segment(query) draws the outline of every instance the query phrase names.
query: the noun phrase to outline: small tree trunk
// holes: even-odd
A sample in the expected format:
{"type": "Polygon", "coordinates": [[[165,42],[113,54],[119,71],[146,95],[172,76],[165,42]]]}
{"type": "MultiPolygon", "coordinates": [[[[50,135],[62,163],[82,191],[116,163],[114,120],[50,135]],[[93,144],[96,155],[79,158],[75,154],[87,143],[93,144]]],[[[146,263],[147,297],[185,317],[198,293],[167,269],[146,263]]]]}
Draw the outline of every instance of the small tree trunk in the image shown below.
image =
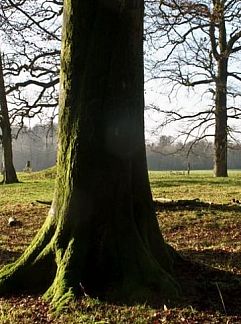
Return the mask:
{"type": "Polygon", "coordinates": [[[218,56],[218,62],[217,60],[218,68],[216,82],[215,112],[215,148],[214,171],[214,175],[217,177],[228,177],[227,168],[227,110],[227,85],[228,63],[228,59],[226,56],[227,45],[225,19],[222,16],[219,23],[219,41],[220,53],[218,56]]]}
{"type": "Polygon", "coordinates": [[[13,163],[12,145],[11,128],[9,119],[7,103],[5,89],[2,63],[1,52],[0,55],[0,94],[1,120],[0,125],[2,132],[2,142],[4,162],[3,183],[9,184],[10,183],[17,183],[18,181],[15,169],[13,163]]]}
{"type": "Polygon", "coordinates": [[[215,156],[214,175],[217,177],[228,177],[227,170],[227,64],[226,59],[223,63],[222,60],[219,64],[220,71],[220,75],[216,83],[216,90],[215,111],[215,156]]]}
{"type": "Polygon", "coordinates": [[[227,119],[226,96],[226,84],[218,84],[216,90],[216,99],[215,122],[215,156],[214,175],[217,177],[228,177],[227,168],[227,119]]]}

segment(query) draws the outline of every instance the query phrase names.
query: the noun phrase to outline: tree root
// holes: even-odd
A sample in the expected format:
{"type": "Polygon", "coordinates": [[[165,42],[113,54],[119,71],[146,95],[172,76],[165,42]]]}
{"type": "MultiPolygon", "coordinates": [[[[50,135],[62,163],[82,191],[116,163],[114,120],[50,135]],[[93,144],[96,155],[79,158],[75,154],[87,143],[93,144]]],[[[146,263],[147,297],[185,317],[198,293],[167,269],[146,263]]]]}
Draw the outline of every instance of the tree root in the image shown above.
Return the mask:
{"type": "Polygon", "coordinates": [[[95,235],[87,230],[89,225],[83,224],[71,228],[61,222],[54,223],[54,218],[49,215],[40,231],[23,254],[15,263],[5,266],[0,272],[0,294],[16,293],[18,291],[30,291],[44,293],[43,298],[48,300],[57,312],[77,296],[85,295],[85,291],[92,296],[124,302],[129,304],[138,303],[151,303],[155,302],[168,304],[169,300],[177,300],[180,292],[180,288],[170,272],[167,264],[163,261],[170,252],[165,243],[159,248],[164,250],[159,256],[154,249],[154,240],[151,244],[147,237],[143,237],[136,227],[128,221],[122,229],[114,236],[112,230],[106,237],[101,231],[101,249],[98,243],[98,248],[93,250],[94,241],[99,242],[95,235]],[[96,256],[96,252],[101,253],[96,256]],[[117,270],[117,275],[113,272],[117,270]],[[95,291],[96,283],[98,287],[95,291]]]}
{"type": "Polygon", "coordinates": [[[47,278],[54,274],[51,270],[55,265],[51,243],[50,244],[51,240],[54,229],[53,225],[50,224],[50,220],[47,218],[42,228],[34,239],[31,245],[29,246],[18,260],[11,264],[7,265],[1,269],[0,274],[0,294],[4,294],[23,290],[27,290],[30,288],[33,290],[38,290],[39,287],[44,287],[42,286],[47,280],[47,278]],[[47,270],[45,274],[43,270],[47,270]]]}

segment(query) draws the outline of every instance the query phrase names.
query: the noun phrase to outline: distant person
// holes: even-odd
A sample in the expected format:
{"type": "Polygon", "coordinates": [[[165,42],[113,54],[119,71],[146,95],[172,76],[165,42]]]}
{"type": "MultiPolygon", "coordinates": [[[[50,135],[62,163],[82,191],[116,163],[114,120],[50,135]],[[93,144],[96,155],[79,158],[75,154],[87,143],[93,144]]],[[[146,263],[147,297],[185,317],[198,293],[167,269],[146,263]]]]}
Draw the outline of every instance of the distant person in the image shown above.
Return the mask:
{"type": "Polygon", "coordinates": [[[23,170],[25,172],[32,172],[31,163],[29,160],[26,162],[26,164],[23,170]]]}
{"type": "Polygon", "coordinates": [[[189,176],[191,168],[190,163],[189,161],[187,164],[187,173],[189,176]]]}

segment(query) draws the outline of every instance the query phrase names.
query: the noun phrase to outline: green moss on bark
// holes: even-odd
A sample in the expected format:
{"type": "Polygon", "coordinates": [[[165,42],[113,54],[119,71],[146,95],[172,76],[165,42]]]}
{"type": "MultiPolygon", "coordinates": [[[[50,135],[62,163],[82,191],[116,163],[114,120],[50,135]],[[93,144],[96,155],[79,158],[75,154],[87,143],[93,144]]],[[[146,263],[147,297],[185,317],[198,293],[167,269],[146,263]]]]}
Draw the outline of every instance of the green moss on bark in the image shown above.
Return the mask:
{"type": "Polygon", "coordinates": [[[161,235],[153,208],[146,163],[144,138],[143,57],[142,45],[143,41],[143,1],[126,0],[120,9],[118,0],[113,0],[115,6],[106,6],[107,1],[65,0],[62,61],[60,107],[60,130],[56,185],[54,199],[48,218],[40,232],[20,259],[0,272],[0,294],[16,288],[32,288],[27,284],[30,275],[37,279],[34,288],[46,288],[44,296],[58,311],[71,299],[84,293],[105,298],[112,298],[126,302],[147,302],[157,299],[163,302],[177,298],[179,289],[173,277],[172,268],[172,258],[161,235]]]}

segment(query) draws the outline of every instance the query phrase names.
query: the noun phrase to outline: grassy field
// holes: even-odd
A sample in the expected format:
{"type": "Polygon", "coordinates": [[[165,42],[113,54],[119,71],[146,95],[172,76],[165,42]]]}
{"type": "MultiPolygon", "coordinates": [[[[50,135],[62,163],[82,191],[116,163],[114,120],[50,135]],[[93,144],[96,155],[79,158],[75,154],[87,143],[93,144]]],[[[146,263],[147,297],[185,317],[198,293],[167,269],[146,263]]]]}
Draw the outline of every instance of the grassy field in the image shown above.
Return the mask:
{"type": "MultiPolygon", "coordinates": [[[[12,296],[8,298],[0,298],[0,324],[64,323],[154,323],[241,323],[241,203],[241,172],[233,171],[229,173],[229,178],[214,178],[211,172],[200,172],[193,172],[189,175],[171,174],[167,172],[150,172],[150,178],[156,207],[158,220],[163,234],[167,242],[177,250],[188,260],[193,260],[197,262],[195,268],[186,270],[186,279],[196,276],[199,281],[210,287],[210,294],[197,299],[186,294],[186,300],[183,305],[173,308],[157,309],[144,305],[138,305],[130,307],[107,304],[95,299],[87,297],[70,306],[60,317],[54,318],[48,305],[38,296],[12,296]]],[[[54,187],[54,174],[52,169],[43,172],[27,174],[19,173],[19,179],[23,182],[15,185],[0,186],[0,267],[15,260],[27,246],[43,222],[48,211],[48,206],[36,202],[36,200],[48,201],[52,199],[54,187]],[[13,227],[8,227],[8,219],[11,215],[21,222],[21,226],[13,227]]]]}

